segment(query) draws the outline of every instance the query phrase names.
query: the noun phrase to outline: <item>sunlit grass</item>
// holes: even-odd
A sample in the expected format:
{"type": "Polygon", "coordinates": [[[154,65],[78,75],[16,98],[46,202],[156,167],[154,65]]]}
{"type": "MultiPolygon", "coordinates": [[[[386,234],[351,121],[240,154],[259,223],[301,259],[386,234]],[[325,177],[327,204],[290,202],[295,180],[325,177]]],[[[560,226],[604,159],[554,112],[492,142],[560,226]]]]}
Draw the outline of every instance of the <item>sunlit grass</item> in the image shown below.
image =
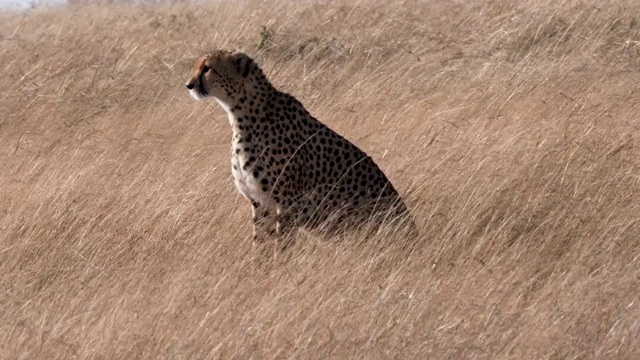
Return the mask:
{"type": "Polygon", "coordinates": [[[0,355],[5,358],[428,358],[638,358],[640,323],[638,292],[640,245],[640,154],[638,150],[640,61],[640,8],[631,1],[595,2],[493,2],[489,5],[446,1],[296,2],[224,1],[200,5],[80,5],[0,14],[0,355]],[[225,115],[215,102],[193,102],[183,85],[196,56],[215,48],[244,51],[255,57],[275,85],[297,97],[312,114],[371,154],[407,201],[421,233],[417,240],[385,232],[366,238],[357,232],[331,238],[300,232],[293,247],[273,258],[251,247],[250,206],[233,189],[229,166],[230,129],[225,115]]]}

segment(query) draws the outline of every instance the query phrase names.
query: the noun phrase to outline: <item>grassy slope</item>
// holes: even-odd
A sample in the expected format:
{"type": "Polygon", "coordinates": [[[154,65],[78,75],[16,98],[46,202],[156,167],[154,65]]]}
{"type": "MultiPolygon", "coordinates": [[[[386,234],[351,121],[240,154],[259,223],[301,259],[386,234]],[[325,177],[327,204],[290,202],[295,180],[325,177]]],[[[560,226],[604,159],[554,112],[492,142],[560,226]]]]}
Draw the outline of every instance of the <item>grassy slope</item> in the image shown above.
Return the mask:
{"type": "Polygon", "coordinates": [[[571,3],[550,1],[523,6],[500,0],[486,6],[444,1],[316,4],[283,1],[266,3],[249,1],[213,4],[202,7],[83,6],[0,16],[0,347],[5,358],[308,358],[638,358],[640,346],[640,246],[639,85],[640,75],[640,8],[629,1],[571,3]],[[276,85],[298,97],[312,113],[369,152],[407,198],[423,234],[416,240],[384,235],[365,241],[352,234],[335,241],[301,233],[293,250],[273,260],[254,252],[250,244],[249,207],[232,189],[228,160],[230,131],[224,114],[214,103],[194,103],[182,86],[196,55],[220,47],[253,53],[276,85]],[[260,35],[263,24],[270,34],[260,35]]]}

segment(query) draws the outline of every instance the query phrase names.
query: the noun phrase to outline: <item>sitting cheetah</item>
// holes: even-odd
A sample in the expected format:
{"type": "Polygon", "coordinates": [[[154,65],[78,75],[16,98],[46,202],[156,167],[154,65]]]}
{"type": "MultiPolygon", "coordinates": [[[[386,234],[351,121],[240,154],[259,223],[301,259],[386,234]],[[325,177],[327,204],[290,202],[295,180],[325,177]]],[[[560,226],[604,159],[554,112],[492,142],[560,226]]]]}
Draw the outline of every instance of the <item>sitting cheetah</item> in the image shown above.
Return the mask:
{"type": "Polygon", "coordinates": [[[244,53],[233,53],[219,50],[201,57],[196,61],[192,76],[186,85],[192,96],[198,100],[211,96],[226,110],[233,133],[231,165],[236,188],[252,203],[253,241],[260,241],[273,234],[287,234],[296,227],[313,228],[320,224],[353,224],[352,220],[370,220],[373,215],[385,214],[377,221],[385,223],[405,219],[415,233],[413,222],[409,219],[406,207],[390,182],[371,158],[356,146],[311,116],[293,96],[278,90],[270,83],[254,60],[244,53]]]}

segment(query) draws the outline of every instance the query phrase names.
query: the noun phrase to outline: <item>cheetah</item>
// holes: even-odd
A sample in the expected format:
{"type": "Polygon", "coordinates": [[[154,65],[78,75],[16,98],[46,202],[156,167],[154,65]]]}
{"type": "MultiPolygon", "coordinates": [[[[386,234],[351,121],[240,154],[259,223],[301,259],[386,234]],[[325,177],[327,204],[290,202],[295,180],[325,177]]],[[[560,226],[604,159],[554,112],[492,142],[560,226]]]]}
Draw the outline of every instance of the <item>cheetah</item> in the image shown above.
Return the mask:
{"type": "Polygon", "coordinates": [[[260,242],[273,235],[285,235],[298,228],[314,229],[321,224],[346,224],[343,229],[353,226],[353,221],[365,221],[383,213],[376,222],[386,224],[405,219],[415,234],[415,226],[404,203],[391,183],[372,159],[355,145],[313,117],[296,98],[275,88],[255,61],[245,53],[218,50],[197,58],[191,78],[185,84],[191,95],[198,100],[213,97],[226,112],[232,129],[231,168],[236,189],[252,204],[253,241],[260,242]]]}

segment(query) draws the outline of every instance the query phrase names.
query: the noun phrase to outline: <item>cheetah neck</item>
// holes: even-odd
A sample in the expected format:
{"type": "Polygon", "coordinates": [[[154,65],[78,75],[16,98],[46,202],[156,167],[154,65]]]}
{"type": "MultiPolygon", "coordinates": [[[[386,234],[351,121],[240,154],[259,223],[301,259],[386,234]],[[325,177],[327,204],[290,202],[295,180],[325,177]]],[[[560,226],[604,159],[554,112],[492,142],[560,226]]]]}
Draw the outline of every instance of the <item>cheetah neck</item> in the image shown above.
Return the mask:
{"type": "Polygon", "coordinates": [[[227,113],[228,119],[232,128],[237,124],[236,118],[237,120],[237,118],[235,114],[231,109],[232,108],[229,104],[217,98],[215,99],[224,110],[227,113]]]}
{"type": "MultiPolygon", "coordinates": [[[[248,100],[256,97],[249,94],[249,95],[245,93],[241,98],[247,99],[241,102],[236,100],[232,103],[228,102],[216,98],[217,101],[227,114],[229,123],[232,129],[234,136],[238,134],[243,135],[249,133],[255,125],[255,118],[253,122],[249,120],[254,117],[261,117],[261,112],[264,105],[263,102],[257,102],[251,105],[252,101],[248,100]]],[[[267,96],[267,102],[278,95],[274,92],[267,96]]]]}
{"type": "Polygon", "coordinates": [[[234,134],[240,133],[244,133],[244,127],[240,127],[238,119],[243,117],[244,111],[237,108],[237,106],[232,105],[220,99],[216,98],[216,100],[223,109],[227,114],[228,120],[234,134]]]}

